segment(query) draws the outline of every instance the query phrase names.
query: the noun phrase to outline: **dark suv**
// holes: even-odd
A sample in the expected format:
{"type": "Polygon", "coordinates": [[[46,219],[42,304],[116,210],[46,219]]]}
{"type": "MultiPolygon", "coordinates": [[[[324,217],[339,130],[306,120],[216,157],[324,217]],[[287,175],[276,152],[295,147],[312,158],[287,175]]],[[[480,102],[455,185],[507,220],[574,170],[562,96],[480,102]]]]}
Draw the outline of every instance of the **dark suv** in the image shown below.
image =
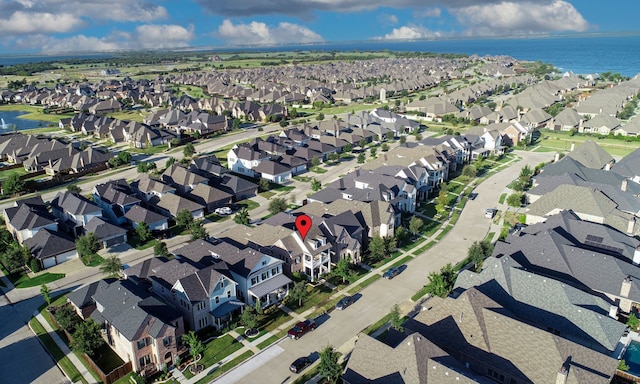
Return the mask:
{"type": "Polygon", "coordinates": [[[317,326],[315,320],[305,320],[305,321],[297,323],[293,328],[288,331],[288,337],[296,340],[308,332],[314,330],[317,326]]]}
{"type": "Polygon", "coordinates": [[[311,364],[311,360],[307,357],[301,357],[297,359],[290,365],[289,370],[296,374],[298,373],[305,369],[305,368],[311,364]]]}

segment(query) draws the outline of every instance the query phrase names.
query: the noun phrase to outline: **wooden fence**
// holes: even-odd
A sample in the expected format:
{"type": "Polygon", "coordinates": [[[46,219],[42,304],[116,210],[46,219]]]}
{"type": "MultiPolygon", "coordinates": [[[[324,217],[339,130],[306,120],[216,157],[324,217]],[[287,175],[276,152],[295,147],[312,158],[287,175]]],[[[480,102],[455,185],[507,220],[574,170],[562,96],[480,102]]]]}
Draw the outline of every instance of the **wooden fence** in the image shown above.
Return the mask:
{"type": "MultiPolygon", "coordinates": [[[[89,366],[100,378],[103,384],[112,384],[132,371],[132,363],[129,361],[105,374],[99,366],[94,362],[90,356],[84,353],[81,356],[89,366]]],[[[63,329],[57,321],[53,313],[50,309],[47,309],[50,315],[52,321],[59,329],[63,331],[70,345],[73,340],[72,335],[65,329],[63,329]]],[[[70,305],[69,303],[64,305],[70,305]]]]}

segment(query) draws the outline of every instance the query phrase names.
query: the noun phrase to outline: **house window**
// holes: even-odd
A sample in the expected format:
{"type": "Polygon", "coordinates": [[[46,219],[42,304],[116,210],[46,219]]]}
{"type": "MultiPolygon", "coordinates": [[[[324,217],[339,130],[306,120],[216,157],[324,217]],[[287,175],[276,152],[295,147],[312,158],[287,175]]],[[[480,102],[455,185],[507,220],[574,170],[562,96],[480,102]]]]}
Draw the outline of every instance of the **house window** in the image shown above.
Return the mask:
{"type": "Polygon", "coordinates": [[[172,336],[168,336],[163,339],[163,346],[166,347],[170,346],[172,343],[172,336]]]}
{"type": "Polygon", "coordinates": [[[231,290],[227,291],[227,298],[230,298],[231,296],[231,290]]]}
{"type": "Polygon", "coordinates": [[[272,276],[278,274],[278,268],[274,268],[271,270],[271,274],[272,276]]]}
{"type": "Polygon", "coordinates": [[[151,363],[151,356],[149,355],[145,355],[139,359],[139,364],[141,368],[151,363]]]}
{"type": "Polygon", "coordinates": [[[215,299],[215,304],[219,304],[220,300],[219,296],[216,296],[215,299]]]}
{"type": "Polygon", "coordinates": [[[144,338],[137,341],[137,346],[138,350],[139,350],[149,345],[149,338],[144,338]]]}
{"type": "Polygon", "coordinates": [[[268,277],[268,272],[263,272],[261,276],[261,280],[263,280],[263,281],[267,279],[268,277]]]}
{"type": "Polygon", "coordinates": [[[252,277],[251,280],[251,284],[252,286],[257,284],[258,280],[258,278],[256,277],[252,277]]]}

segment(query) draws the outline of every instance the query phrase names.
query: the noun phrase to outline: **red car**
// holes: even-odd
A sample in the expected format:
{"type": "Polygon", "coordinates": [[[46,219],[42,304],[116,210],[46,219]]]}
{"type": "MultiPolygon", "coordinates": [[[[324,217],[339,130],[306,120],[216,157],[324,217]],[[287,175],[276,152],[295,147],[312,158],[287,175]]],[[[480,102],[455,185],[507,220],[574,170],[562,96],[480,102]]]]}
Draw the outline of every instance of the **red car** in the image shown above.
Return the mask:
{"type": "Polygon", "coordinates": [[[315,320],[305,320],[305,321],[297,323],[293,328],[288,331],[288,337],[296,340],[308,332],[316,329],[317,326],[315,320]]]}

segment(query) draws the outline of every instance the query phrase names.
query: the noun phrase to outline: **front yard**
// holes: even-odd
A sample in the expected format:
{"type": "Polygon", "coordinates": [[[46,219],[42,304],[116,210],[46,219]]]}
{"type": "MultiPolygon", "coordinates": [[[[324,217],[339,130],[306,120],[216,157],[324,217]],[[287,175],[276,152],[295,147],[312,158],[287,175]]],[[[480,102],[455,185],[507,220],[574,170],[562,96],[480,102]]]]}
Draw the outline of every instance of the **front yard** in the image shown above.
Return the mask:
{"type": "MultiPolygon", "coordinates": [[[[202,357],[198,364],[204,364],[205,369],[209,367],[235,352],[242,348],[242,344],[231,336],[227,334],[219,337],[206,344],[204,352],[202,353],[202,357]]],[[[182,373],[189,379],[194,376],[188,368],[182,373]]]]}

